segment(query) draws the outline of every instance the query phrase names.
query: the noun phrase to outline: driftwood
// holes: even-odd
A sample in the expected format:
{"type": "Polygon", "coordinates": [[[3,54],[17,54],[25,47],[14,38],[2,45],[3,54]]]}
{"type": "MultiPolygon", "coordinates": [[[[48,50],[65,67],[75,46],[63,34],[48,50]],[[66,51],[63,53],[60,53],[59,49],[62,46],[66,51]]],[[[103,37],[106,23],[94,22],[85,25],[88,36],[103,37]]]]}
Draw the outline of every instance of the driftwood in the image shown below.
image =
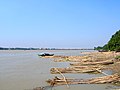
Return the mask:
{"type": "MultiPolygon", "coordinates": [[[[110,83],[115,83],[120,82],[120,77],[116,74],[112,75],[110,75],[101,77],[93,78],[82,80],[84,79],[66,79],[68,84],[97,84],[110,83]]],[[[47,80],[47,84],[48,82],[51,86],[53,82],[55,86],[56,85],[63,85],[67,84],[65,83],[63,78],[57,78],[59,77],[55,78],[51,80],[52,79],[47,80]]]]}
{"type": "Polygon", "coordinates": [[[61,68],[51,68],[50,72],[53,74],[58,74],[60,72],[56,71],[56,69],[60,71],[62,73],[94,73],[92,72],[96,73],[100,72],[97,70],[102,70],[106,68],[102,66],[78,66],[80,67],[75,66],[77,67],[73,67],[61,68]]]}
{"type": "Polygon", "coordinates": [[[73,66],[86,65],[106,65],[113,64],[115,62],[112,60],[104,60],[106,61],[102,61],[92,62],[87,62],[75,63],[71,63],[69,64],[73,66]]]}

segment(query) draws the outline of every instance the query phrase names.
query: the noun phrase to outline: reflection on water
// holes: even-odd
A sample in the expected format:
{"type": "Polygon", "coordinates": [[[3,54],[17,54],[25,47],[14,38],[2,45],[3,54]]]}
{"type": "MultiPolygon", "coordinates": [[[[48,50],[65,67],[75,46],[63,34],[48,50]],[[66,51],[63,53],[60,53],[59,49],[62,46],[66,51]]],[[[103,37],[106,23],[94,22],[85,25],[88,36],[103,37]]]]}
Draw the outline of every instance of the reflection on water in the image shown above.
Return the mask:
{"type": "MultiPolygon", "coordinates": [[[[80,53],[85,51],[77,50],[58,50],[44,51],[40,50],[36,51],[17,51],[13,50],[15,51],[0,51],[0,90],[28,90],[37,87],[43,86],[47,86],[46,80],[55,76],[54,73],[52,76],[50,73],[50,68],[53,67],[66,67],[70,65],[67,63],[56,63],[51,60],[53,59],[47,59],[38,57],[37,54],[44,52],[53,53],[56,55],[80,55],[82,54],[80,53]]],[[[106,87],[109,86],[105,84],[103,85],[87,85],[81,84],[83,85],[71,85],[69,89],[70,90],[88,90],[86,89],[93,90],[106,90],[106,87]]],[[[91,75],[85,74],[65,74],[66,77],[75,78],[88,78],[92,77],[103,76],[100,74],[96,75],[94,74],[89,74],[91,75]]],[[[53,90],[67,90],[66,86],[60,86],[58,87],[54,87],[53,90]]]]}

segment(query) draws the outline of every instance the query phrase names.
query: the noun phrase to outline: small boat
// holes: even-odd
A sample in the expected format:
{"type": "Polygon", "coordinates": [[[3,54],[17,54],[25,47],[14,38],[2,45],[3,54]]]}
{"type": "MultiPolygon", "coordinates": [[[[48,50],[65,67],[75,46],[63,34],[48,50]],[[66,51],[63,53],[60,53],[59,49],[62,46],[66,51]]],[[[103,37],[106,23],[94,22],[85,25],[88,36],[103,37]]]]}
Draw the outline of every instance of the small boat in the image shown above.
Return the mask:
{"type": "Polygon", "coordinates": [[[43,56],[41,57],[48,56],[53,56],[55,54],[44,53],[42,54],[38,54],[38,56],[43,56]]]}

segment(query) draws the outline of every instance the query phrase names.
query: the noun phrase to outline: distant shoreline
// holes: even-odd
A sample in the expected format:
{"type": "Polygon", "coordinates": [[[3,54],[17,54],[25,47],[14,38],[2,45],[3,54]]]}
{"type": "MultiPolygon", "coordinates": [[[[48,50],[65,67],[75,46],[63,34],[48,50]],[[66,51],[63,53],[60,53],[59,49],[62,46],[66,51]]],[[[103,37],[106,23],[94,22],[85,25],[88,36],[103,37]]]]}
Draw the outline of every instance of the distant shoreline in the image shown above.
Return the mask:
{"type": "Polygon", "coordinates": [[[61,48],[63,49],[57,48],[4,48],[0,47],[0,50],[95,50],[93,49],[69,49],[65,48],[67,49],[61,48]]]}

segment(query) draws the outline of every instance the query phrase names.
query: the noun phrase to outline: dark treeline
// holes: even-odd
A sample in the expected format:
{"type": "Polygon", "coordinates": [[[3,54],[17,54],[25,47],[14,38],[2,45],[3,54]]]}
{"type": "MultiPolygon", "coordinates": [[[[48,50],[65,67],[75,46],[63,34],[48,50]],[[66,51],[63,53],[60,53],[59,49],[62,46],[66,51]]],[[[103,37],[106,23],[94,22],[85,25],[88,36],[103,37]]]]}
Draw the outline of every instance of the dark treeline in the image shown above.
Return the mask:
{"type": "Polygon", "coordinates": [[[113,35],[112,36],[110,40],[109,39],[108,43],[103,46],[104,47],[99,46],[94,48],[95,50],[108,51],[119,51],[120,53],[120,30],[118,31],[113,35]]]}

